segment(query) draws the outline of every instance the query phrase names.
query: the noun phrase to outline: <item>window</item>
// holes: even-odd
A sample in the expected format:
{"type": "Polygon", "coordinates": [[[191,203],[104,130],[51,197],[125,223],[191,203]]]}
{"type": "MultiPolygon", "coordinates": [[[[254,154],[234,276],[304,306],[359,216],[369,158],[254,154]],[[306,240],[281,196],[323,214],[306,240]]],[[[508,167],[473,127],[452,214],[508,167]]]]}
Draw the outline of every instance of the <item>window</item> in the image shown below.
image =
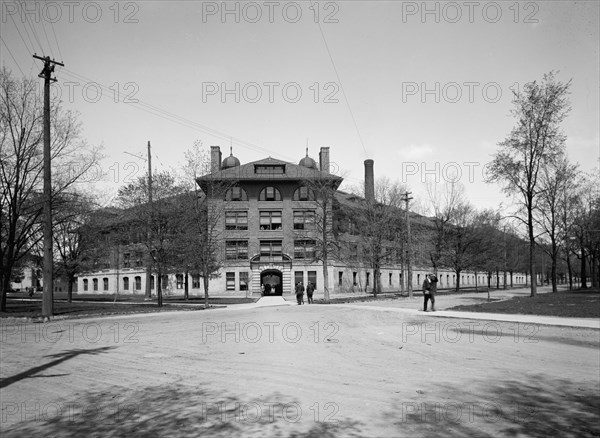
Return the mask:
{"type": "Polygon", "coordinates": [[[135,284],[135,290],[141,290],[141,276],[137,276],[134,278],[135,284]]]}
{"type": "Polygon", "coordinates": [[[353,272],[353,286],[356,286],[357,284],[357,272],[353,272]]]}
{"type": "Polygon", "coordinates": [[[343,273],[344,272],[340,271],[338,273],[338,286],[341,287],[342,287],[343,283],[343,273]]]}
{"type": "Polygon", "coordinates": [[[93,281],[93,289],[94,291],[98,291],[98,279],[94,278],[93,281]]]}
{"type": "Polygon", "coordinates": [[[315,255],[315,240],[294,240],[294,259],[314,259],[315,255]]]}
{"type": "Polygon", "coordinates": [[[225,214],[225,230],[248,230],[248,211],[227,211],[225,214]]]}
{"type": "Polygon", "coordinates": [[[258,174],[284,174],[285,172],[285,165],[255,165],[255,173],[258,174]]]}
{"type": "Polygon", "coordinates": [[[226,260],[244,260],[248,259],[248,240],[226,240],[226,260]]]}
{"type": "Polygon", "coordinates": [[[358,245],[356,244],[350,244],[349,248],[350,250],[350,260],[355,261],[358,259],[358,245]]]}
{"type": "Polygon", "coordinates": [[[389,273],[389,286],[392,286],[392,273],[389,273]]]}
{"type": "Polygon", "coordinates": [[[260,254],[261,260],[282,261],[282,240],[260,240],[260,254]]]}
{"type": "Polygon", "coordinates": [[[109,279],[107,278],[103,278],[103,289],[104,291],[108,291],[109,287],[109,279]]]}
{"type": "Polygon", "coordinates": [[[131,255],[130,253],[127,253],[123,254],[123,267],[126,268],[130,268],[131,266],[131,255]]]}
{"type": "Polygon", "coordinates": [[[150,278],[150,286],[151,290],[154,290],[155,288],[155,277],[152,275],[150,278]]]}
{"type": "Polygon", "coordinates": [[[227,272],[226,275],[226,290],[235,290],[235,272],[227,272]]]}
{"type": "Polygon", "coordinates": [[[370,272],[367,272],[366,275],[366,286],[369,286],[370,280],[370,272]]]}
{"type": "Polygon", "coordinates": [[[225,200],[228,201],[247,201],[248,199],[246,192],[243,188],[239,187],[232,187],[226,191],[225,200]]]}
{"type": "Polygon", "coordinates": [[[193,274],[192,277],[192,288],[200,288],[200,276],[197,274],[193,274]]]}
{"type": "Polygon", "coordinates": [[[280,201],[282,200],[281,195],[278,189],[274,187],[270,186],[263,189],[262,189],[259,195],[259,201],[280,201]]]}
{"type": "Polygon", "coordinates": [[[314,229],[314,220],[315,212],[310,210],[300,211],[297,210],[293,212],[294,230],[309,230],[314,229]]]}
{"type": "Polygon", "coordinates": [[[142,260],[142,256],[141,253],[137,253],[136,256],[135,266],[137,267],[141,267],[143,264],[142,260]]]}
{"type": "Polygon", "coordinates": [[[249,276],[248,272],[240,272],[239,275],[239,287],[240,291],[247,291],[248,289],[249,276]]]}
{"type": "Polygon", "coordinates": [[[123,289],[125,290],[129,290],[129,279],[128,277],[124,277],[123,280],[123,289]]]}
{"type": "Polygon", "coordinates": [[[316,290],[317,286],[317,278],[316,271],[308,271],[308,281],[312,283],[316,290]]]}
{"type": "Polygon", "coordinates": [[[314,201],[315,199],[314,192],[306,186],[303,186],[296,189],[293,195],[293,200],[298,201],[314,201]]]}
{"type": "Polygon", "coordinates": [[[260,211],[260,230],[282,230],[282,211],[260,211]]]}
{"type": "Polygon", "coordinates": [[[88,279],[84,279],[83,282],[83,289],[84,291],[88,291],[88,279]]]}
{"type": "Polygon", "coordinates": [[[176,289],[183,289],[184,285],[184,278],[183,274],[176,274],[176,289]]]}
{"type": "Polygon", "coordinates": [[[304,282],[304,272],[302,271],[295,271],[294,274],[294,286],[299,282],[305,283],[304,282]]]}

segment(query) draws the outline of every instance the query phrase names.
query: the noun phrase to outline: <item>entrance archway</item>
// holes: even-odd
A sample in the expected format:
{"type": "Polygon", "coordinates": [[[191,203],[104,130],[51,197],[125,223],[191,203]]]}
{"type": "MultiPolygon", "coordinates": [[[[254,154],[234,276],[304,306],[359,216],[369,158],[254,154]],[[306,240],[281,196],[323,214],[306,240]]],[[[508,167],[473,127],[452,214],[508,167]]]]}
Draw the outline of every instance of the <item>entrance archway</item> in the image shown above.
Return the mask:
{"type": "Polygon", "coordinates": [[[281,296],[283,292],[282,277],[282,272],[278,270],[274,269],[269,269],[261,272],[261,285],[264,285],[264,294],[265,296],[269,295],[272,296],[276,295],[281,296]]]}

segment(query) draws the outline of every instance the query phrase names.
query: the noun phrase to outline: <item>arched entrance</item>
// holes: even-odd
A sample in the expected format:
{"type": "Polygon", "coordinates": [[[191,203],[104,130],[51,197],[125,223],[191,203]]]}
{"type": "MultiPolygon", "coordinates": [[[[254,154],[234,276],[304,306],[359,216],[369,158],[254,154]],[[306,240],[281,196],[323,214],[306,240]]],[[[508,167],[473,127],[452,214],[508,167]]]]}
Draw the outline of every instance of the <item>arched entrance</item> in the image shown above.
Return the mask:
{"type": "Polygon", "coordinates": [[[264,295],[277,295],[281,296],[283,292],[282,277],[282,272],[276,269],[268,269],[261,272],[261,285],[264,285],[264,295]]]}

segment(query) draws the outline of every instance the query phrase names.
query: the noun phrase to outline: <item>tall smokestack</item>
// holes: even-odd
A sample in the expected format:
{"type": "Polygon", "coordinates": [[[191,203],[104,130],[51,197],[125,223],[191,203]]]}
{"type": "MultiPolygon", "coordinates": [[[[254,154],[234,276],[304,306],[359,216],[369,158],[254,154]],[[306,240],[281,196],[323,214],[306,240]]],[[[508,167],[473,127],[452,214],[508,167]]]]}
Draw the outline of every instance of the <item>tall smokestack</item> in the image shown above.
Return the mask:
{"type": "Polygon", "coordinates": [[[330,171],[329,149],[329,147],[322,147],[321,146],[319,155],[320,171],[323,172],[329,173],[330,171]]]}
{"type": "Polygon", "coordinates": [[[365,198],[368,203],[375,203],[374,173],[374,162],[371,158],[364,161],[365,171],[365,198]]]}
{"type": "Polygon", "coordinates": [[[222,160],[221,162],[222,155],[219,146],[211,146],[211,173],[217,172],[221,170],[221,166],[222,160]]]}

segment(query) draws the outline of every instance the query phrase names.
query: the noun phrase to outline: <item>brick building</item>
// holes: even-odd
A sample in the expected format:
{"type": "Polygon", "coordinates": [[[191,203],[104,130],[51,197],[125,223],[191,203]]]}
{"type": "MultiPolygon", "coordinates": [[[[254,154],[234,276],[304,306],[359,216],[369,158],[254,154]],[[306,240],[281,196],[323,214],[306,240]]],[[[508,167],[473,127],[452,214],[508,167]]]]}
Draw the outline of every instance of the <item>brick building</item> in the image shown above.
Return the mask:
{"type": "MultiPolygon", "coordinates": [[[[292,295],[295,283],[311,281],[316,287],[315,297],[322,296],[324,285],[323,265],[320,259],[319,249],[323,241],[323,230],[342,250],[331,256],[328,265],[329,293],[365,292],[373,290],[374,270],[359,254],[360,229],[353,227],[352,211],[358,205],[363,205],[366,199],[337,190],[343,179],[330,172],[330,152],[328,147],[321,147],[318,162],[307,155],[296,164],[269,157],[243,165],[231,152],[224,160],[219,146],[211,146],[211,172],[197,179],[197,183],[208,198],[210,212],[219,216],[215,232],[221,245],[222,268],[215,278],[210,278],[210,295],[260,296],[264,288],[277,295],[292,295]],[[313,187],[327,187],[333,196],[325,203],[313,187]],[[210,189],[214,184],[227,188],[225,194],[210,189]]],[[[138,243],[133,239],[130,245],[115,247],[110,251],[101,269],[78,277],[78,292],[83,293],[123,293],[144,294],[146,279],[145,259],[138,243]]],[[[433,227],[430,219],[411,212],[413,236],[413,289],[419,289],[426,273],[431,272],[427,248],[420,245],[433,227]]],[[[380,268],[381,292],[406,290],[406,267],[402,264],[404,248],[398,247],[385,258],[380,268]]],[[[202,282],[198,275],[180,273],[164,276],[162,282],[165,295],[181,295],[187,282],[190,295],[203,295],[202,282]]],[[[463,272],[460,279],[462,286],[486,285],[488,281],[486,273],[463,272]]],[[[365,160],[365,197],[374,197],[373,160],[365,160]]],[[[439,269],[440,288],[450,288],[456,285],[456,275],[452,270],[439,269]]],[[[515,284],[524,284],[527,278],[519,273],[513,280],[515,284]]],[[[155,294],[155,275],[150,276],[152,294],[155,294]]],[[[387,242],[393,246],[399,242],[387,242]]]]}

